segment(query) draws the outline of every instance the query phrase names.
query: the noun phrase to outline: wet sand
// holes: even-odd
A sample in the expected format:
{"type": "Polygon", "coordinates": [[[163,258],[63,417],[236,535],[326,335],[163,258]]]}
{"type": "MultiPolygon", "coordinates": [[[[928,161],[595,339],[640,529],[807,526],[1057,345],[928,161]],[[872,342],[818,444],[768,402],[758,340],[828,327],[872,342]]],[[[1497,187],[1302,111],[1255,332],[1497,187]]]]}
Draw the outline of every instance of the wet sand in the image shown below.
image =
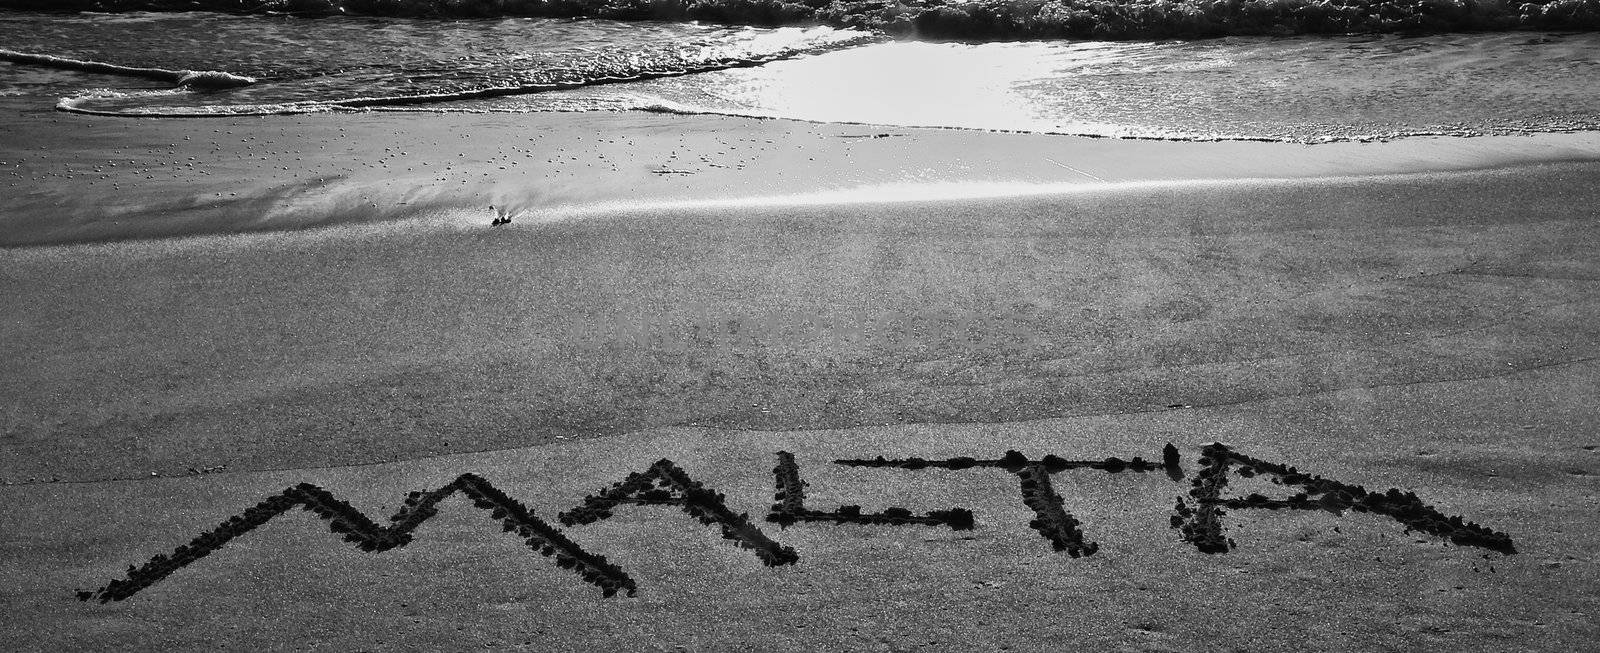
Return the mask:
{"type": "Polygon", "coordinates": [[[1460,171],[1563,161],[1590,161],[1600,154],[1600,135],[1585,133],[1516,137],[1411,139],[1394,143],[1336,143],[1313,146],[1259,142],[1194,143],[1081,138],[637,113],[519,114],[503,115],[391,113],[200,119],[106,119],[51,112],[0,97],[0,109],[16,112],[17,119],[0,125],[1,247],[298,230],[317,227],[425,222],[474,228],[492,219],[491,204],[529,212],[533,220],[616,213],[624,209],[703,205],[707,201],[763,198],[778,204],[1000,197],[1190,181],[1309,178],[1460,171]]]}
{"type": "MultiPolygon", "coordinates": [[[[1597,264],[1600,140],[1588,135],[1321,145],[1132,142],[667,116],[334,116],[242,121],[102,121],[40,113],[7,128],[5,243],[74,242],[0,250],[3,423],[3,581],[13,589],[6,639],[42,648],[211,647],[368,648],[689,649],[1039,649],[1071,641],[1093,650],[1575,649],[1595,636],[1597,264]],[[381,522],[405,495],[474,471],[551,522],[589,493],[666,456],[800,555],[799,563],[770,569],[678,511],[630,506],[608,521],[562,529],[636,576],[639,596],[612,599],[519,544],[457,497],[401,549],[370,555],[342,543],[308,513],[286,515],[123,602],[104,605],[74,599],[294,483],[317,483],[381,522]],[[1201,554],[1167,525],[1175,498],[1189,492],[1201,446],[1217,439],[1246,454],[1377,491],[1401,487],[1441,510],[1510,534],[1516,555],[1450,545],[1366,513],[1230,511],[1233,553],[1201,554]],[[1004,473],[852,470],[829,464],[837,456],[1157,457],[1169,441],[1185,456],[1187,477],[1061,472],[1055,485],[1100,551],[1083,559],[1052,551],[1004,473]],[[794,451],[819,506],[972,508],[978,529],[767,524],[776,450],[794,451]],[[527,212],[495,229],[486,204],[509,201],[527,212]]],[[[1285,488],[1239,478],[1229,492],[1286,495],[1285,488]]]]}

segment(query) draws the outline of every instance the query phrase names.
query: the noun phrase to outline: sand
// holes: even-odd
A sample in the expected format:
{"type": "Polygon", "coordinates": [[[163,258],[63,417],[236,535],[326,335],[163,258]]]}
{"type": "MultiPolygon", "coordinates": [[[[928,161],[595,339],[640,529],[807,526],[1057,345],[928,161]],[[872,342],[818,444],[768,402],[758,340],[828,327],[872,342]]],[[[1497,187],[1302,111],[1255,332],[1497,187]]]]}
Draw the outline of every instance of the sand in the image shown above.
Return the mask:
{"type": "MultiPolygon", "coordinates": [[[[1315,650],[1577,650],[1595,637],[1596,313],[1600,138],[1587,134],[1316,145],[1142,142],[640,114],[478,115],[382,114],[259,119],[119,121],[25,112],[0,128],[3,299],[0,577],[8,588],[4,638],[22,649],[166,648],[647,650],[860,649],[1315,650]],[[626,507],[600,523],[562,528],[576,543],[613,561],[637,580],[638,596],[612,598],[527,548],[457,496],[404,547],[370,555],[343,543],[309,512],[284,515],[120,603],[78,602],[75,590],[92,591],[294,483],[316,483],[381,523],[408,491],[436,489],[471,471],[553,523],[590,493],[667,457],[800,557],[772,569],[673,507],[626,507]],[[1371,490],[1408,489],[1434,508],[1510,535],[1517,554],[1456,545],[1371,514],[1231,510],[1224,521],[1235,551],[1201,554],[1167,524],[1208,442],[1371,490]],[[1082,559],[1051,551],[1006,471],[849,470],[831,459],[878,456],[1159,457],[1170,441],[1186,459],[1183,483],[1159,473],[1059,472],[1052,482],[1099,551],[1082,559]],[[766,523],[777,450],[794,452],[815,507],[971,508],[977,529],[766,523]],[[491,227],[490,203],[520,211],[512,225],[491,227]]],[[[1236,478],[1228,496],[1292,494],[1260,479],[1236,478]]]]}

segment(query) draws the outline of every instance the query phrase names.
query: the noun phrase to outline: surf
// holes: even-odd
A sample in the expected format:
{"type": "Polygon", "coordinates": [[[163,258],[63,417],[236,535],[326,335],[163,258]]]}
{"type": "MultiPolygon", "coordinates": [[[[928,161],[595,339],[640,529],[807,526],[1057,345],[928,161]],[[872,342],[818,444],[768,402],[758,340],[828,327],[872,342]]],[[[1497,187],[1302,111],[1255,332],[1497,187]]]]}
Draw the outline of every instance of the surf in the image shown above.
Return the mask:
{"type": "Polygon", "coordinates": [[[258,80],[252,77],[214,70],[172,70],[157,68],[124,66],[105,62],[82,60],[45,54],[22,52],[0,48],[0,59],[15,64],[49,67],[91,73],[144,78],[169,82],[180,87],[203,89],[218,89],[233,88],[255,84],[258,80]]]}

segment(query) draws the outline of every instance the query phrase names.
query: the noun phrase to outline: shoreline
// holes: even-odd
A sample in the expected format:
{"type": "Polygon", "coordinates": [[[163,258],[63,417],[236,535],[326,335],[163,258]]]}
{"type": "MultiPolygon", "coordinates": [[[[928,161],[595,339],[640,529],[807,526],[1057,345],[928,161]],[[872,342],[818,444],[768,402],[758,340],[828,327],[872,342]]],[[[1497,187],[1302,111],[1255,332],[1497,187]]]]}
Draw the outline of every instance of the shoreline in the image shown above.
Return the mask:
{"type": "Polygon", "coordinates": [[[579,114],[367,114],[206,120],[154,119],[134,122],[51,113],[34,114],[0,128],[0,181],[16,193],[0,211],[0,248],[256,232],[287,232],[333,226],[427,222],[466,229],[489,204],[510,207],[534,220],[639,208],[682,208],[767,198],[768,203],[882,199],[886,191],[910,198],[950,198],[950,188],[963,188],[968,196],[1034,195],[1111,185],[1249,179],[1288,179],[1452,172],[1600,159],[1600,132],[1514,136],[1411,138],[1381,143],[1290,144],[1242,141],[1198,142],[1104,139],[1035,134],[826,124],[781,120],[627,112],[579,114]]]}

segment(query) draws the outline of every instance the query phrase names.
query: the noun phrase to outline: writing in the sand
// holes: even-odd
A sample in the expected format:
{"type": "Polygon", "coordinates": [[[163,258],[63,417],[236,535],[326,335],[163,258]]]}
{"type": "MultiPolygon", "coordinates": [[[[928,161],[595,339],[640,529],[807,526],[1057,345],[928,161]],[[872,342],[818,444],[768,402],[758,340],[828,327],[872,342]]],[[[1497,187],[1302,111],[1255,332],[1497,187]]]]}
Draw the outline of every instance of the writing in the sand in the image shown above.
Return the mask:
{"type": "MultiPolygon", "coordinates": [[[[1095,555],[1101,550],[1052,484],[1053,474],[1086,468],[1112,474],[1158,472],[1189,489],[1177,496],[1170,521],[1180,540],[1207,554],[1225,553],[1237,545],[1225,532],[1224,515],[1231,510],[1324,510],[1339,514],[1352,510],[1394,520],[1408,530],[1432,535],[1453,543],[1510,554],[1516,551],[1509,535],[1438,511],[1413,494],[1395,489],[1377,492],[1239,453],[1215,442],[1202,448],[1193,477],[1185,473],[1177,448],[1168,443],[1157,460],[1109,458],[1098,460],[1070,460],[1051,455],[1033,460],[1013,450],[993,459],[962,457],[943,459],[835,459],[836,465],[916,472],[923,470],[996,470],[1015,477],[1021,502],[1035,515],[1028,524],[1054,551],[1074,558],[1095,555]],[[1246,478],[1260,476],[1297,492],[1286,498],[1224,496],[1231,475],[1246,478]]],[[[320,487],[303,483],[268,498],[172,551],[129,568],[126,576],[93,591],[78,591],[79,599],[103,602],[125,600],[283,513],[300,507],[326,520],[332,532],[366,552],[382,552],[408,544],[415,529],[437,513],[436,505],[459,492],[531,548],[610,596],[637,593],[637,584],[621,567],[575,543],[554,526],[477,474],[464,474],[439,489],[410,493],[385,527],[320,487]]],[[[728,506],[724,495],[694,479],[671,460],[664,459],[617,482],[556,516],[563,525],[572,527],[609,519],[621,504],[678,508],[702,524],[720,529],[722,537],[771,566],[797,564],[801,556],[728,506]]],[[[773,470],[775,495],[765,520],[781,529],[800,525],[870,524],[971,530],[977,527],[973,512],[964,506],[918,513],[898,506],[871,513],[854,504],[823,509],[807,504],[803,473],[793,454],[779,450],[773,470]]]]}

